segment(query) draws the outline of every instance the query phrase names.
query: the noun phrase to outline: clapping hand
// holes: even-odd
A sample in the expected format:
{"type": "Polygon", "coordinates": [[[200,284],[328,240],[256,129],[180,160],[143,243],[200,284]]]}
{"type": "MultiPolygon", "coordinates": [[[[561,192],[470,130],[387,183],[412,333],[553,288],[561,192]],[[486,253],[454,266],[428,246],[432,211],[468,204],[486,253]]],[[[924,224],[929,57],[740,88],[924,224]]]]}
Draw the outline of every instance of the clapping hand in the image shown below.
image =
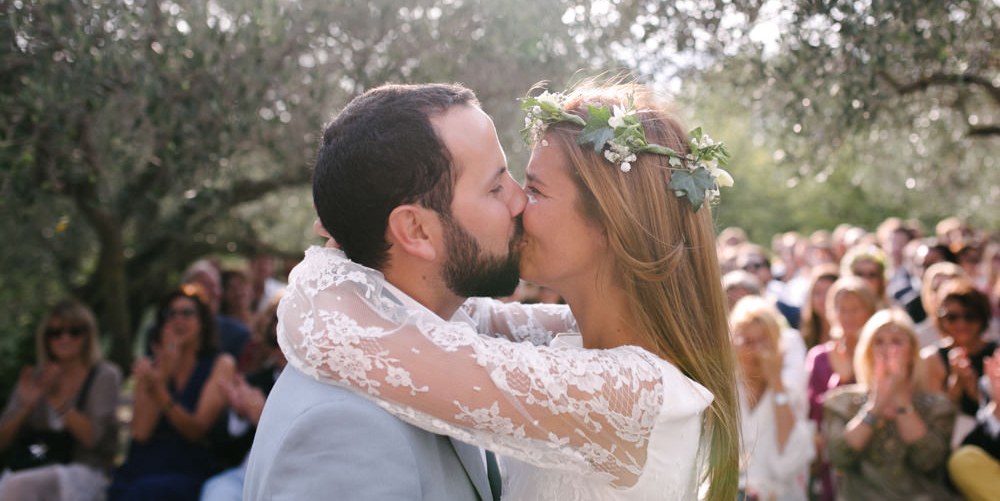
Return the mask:
{"type": "Polygon", "coordinates": [[[984,358],[984,375],[987,379],[990,395],[991,403],[994,407],[993,412],[1000,420],[1000,352],[992,356],[984,358]]]}
{"type": "Polygon", "coordinates": [[[240,416],[256,423],[262,411],[265,400],[265,396],[261,390],[248,384],[242,376],[237,376],[231,381],[220,381],[232,409],[240,416]]]}
{"type": "Polygon", "coordinates": [[[897,346],[890,346],[886,354],[876,354],[874,360],[871,389],[872,413],[890,419],[895,417],[897,408],[907,406],[912,400],[912,391],[907,370],[908,366],[907,361],[903,359],[903,351],[897,346]]]}
{"type": "Polygon", "coordinates": [[[59,368],[53,364],[48,364],[40,371],[36,371],[34,367],[30,366],[26,366],[22,368],[17,385],[16,390],[18,397],[23,404],[29,408],[34,408],[38,403],[54,386],[58,378],[59,368]]]}
{"type": "Polygon", "coordinates": [[[783,359],[781,352],[771,342],[767,342],[758,349],[758,353],[762,374],[769,388],[781,388],[781,374],[783,359]]]}
{"type": "Polygon", "coordinates": [[[131,374],[135,380],[137,385],[149,391],[151,385],[162,380],[161,375],[151,359],[146,357],[142,357],[133,362],[131,374]]]}
{"type": "Polygon", "coordinates": [[[967,353],[964,348],[956,347],[948,351],[948,358],[951,376],[948,380],[948,387],[960,386],[963,392],[971,397],[975,398],[979,395],[976,384],[977,377],[967,353]]]}

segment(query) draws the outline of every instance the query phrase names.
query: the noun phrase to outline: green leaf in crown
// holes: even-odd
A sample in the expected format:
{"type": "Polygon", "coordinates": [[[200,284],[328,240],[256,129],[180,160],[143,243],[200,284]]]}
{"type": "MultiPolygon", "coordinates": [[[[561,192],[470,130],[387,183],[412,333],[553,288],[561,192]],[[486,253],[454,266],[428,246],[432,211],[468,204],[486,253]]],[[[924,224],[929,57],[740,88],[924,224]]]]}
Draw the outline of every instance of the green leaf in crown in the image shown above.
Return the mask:
{"type": "Polygon", "coordinates": [[[565,110],[566,95],[559,93],[550,93],[546,91],[538,96],[522,98],[521,109],[526,113],[525,128],[521,130],[524,141],[530,146],[540,145],[547,146],[544,133],[550,123],[569,122],[583,127],[577,138],[577,143],[581,145],[592,144],[595,152],[600,154],[624,173],[631,171],[631,165],[640,153],[650,153],[669,157],[668,163],[673,170],[669,187],[677,197],[687,197],[695,212],[701,207],[706,199],[711,200],[718,196],[719,188],[733,186],[733,178],[718,165],[728,165],[730,153],[722,143],[714,141],[698,127],[691,131],[690,154],[682,154],[668,147],[648,143],[632,95],[623,105],[588,107],[589,116],[586,120],[565,110]]]}

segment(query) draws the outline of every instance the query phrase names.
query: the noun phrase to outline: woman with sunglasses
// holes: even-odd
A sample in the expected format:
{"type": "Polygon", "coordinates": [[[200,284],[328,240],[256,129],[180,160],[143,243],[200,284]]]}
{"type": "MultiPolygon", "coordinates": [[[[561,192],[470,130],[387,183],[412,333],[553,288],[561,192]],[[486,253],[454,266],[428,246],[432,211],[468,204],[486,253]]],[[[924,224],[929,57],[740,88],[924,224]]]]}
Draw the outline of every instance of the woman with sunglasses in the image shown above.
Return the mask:
{"type": "Polygon", "coordinates": [[[994,341],[987,341],[984,337],[990,317],[990,308],[987,296],[975,288],[971,282],[963,279],[956,279],[944,282],[937,295],[939,307],[934,318],[942,339],[934,346],[924,350],[923,356],[927,363],[929,387],[935,391],[945,391],[953,402],[957,404],[961,414],[974,417],[982,402],[977,380],[983,375],[983,360],[994,353],[999,345],[994,341]]]}
{"type": "Polygon", "coordinates": [[[198,287],[187,286],[169,293],[157,308],[156,325],[149,340],[153,359],[141,358],[134,363],[131,373],[135,381],[134,410],[131,425],[132,442],[129,448],[128,459],[116,472],[108,496],[109,500],[197,499],[202,483],[218,470],[215,457],[206,438],[227,405],[224,383],[232,382],[236,363],[230,355],[219,352],[214,318],[206,303],[200,299],[198,287]]]}
{"type": "Polygon", "coordinates": [[[97,325],[92,310],[77,301],[66,298],[50,309],[36,334],[37,367],[23,367],[17,385],[0,419],[0,449],[11,449],[10,470],[0,477],[0,499],[92,499],[101,497],[107,484],[106,475],[111,469],[118,442],[117,422],[115,418],[121,374],[115,366],[101,359],[98,348],[97,325]]]}
{"type": "Polygon", "coordinates": [[[862,245],[850,249],[841,261],[841,276],[855,276],[861,278],[875,294],[880,308],[890,306],[886,294],[887,283],[886,268],[886,255],[881,249],[874,245],[862,245]]]}

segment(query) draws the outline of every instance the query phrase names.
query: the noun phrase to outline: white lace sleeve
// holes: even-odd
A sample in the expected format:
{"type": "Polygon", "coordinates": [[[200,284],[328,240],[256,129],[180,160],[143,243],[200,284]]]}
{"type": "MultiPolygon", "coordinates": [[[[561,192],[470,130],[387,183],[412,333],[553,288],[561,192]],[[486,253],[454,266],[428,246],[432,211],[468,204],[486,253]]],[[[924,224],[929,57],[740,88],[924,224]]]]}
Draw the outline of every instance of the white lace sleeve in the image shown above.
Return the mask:
{"type": "MultiPolygon", "coordinates": [[[[352,389],[407,422],[436,433],[445,434],[539,466],[599,475],[616,486],[631,486],[642,472],[650,433],[664,407],[664,375],[688,381],[660,358],[636,347],[599,350],[541,346],[478,335],[470,325],[444,321],[427,310],[414,306],[376,272],[351,262],[335,249],[312,248],[291,274],[289,288],[280,305],[278,338],[291,365],[319,380],[352,389]]],[[[708,402],[703,402],[692,410],[698,413],[708,402]]]]}
{"type": "Polygon", "coordinates": [[[549,304],[524,304],[516,302],[506,303],[491,298],[469,298],[460,310],[469,316],[476,326],[477,332],[486,335],[506,338],[515,342],[526,341],[536,345],[549,345],[554,334],[566,332],[578,332],[579,329],[568,306],[549,304]]]}

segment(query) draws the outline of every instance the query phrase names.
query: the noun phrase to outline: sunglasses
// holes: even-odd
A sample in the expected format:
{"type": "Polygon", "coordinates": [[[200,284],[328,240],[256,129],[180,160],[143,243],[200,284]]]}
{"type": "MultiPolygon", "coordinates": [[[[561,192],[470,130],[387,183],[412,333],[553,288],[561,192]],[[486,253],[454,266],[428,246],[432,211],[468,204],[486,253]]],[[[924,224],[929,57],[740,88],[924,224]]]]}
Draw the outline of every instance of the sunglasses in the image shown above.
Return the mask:
{"type": "Polygon", "coordinates": [[[944,312],[938,315],[940,319],[945,322],[951,323],[955,322],[959,320],[963,320],[967,323],[971,324],[979,322],[979,317],[971,313],[964,313],[944,312]]]}
{"type": "Polygon", "coordinates": [[[867,278],[871,279],[882,278],[883,274],[880,272],[862,272],[856,271],[852,274],[860,278],[867,278]]]}
{"type": "Polygon", "coordinates": [[[198,314],[197,310],[193,308],[182,308],[178,309],[165,309],[162,314],[167,321],[176,317],[189,318],[195,318],[198,314]]]}
{"type": "Polygon", "coordinates": [[[79,338],[86,334],[89,330],[85,327],[79,326],[73,327],[51,328],[45,329],[45,336],[49,339],[56,339],[64,334],[68,334],[74,338],[79,338]]]}

